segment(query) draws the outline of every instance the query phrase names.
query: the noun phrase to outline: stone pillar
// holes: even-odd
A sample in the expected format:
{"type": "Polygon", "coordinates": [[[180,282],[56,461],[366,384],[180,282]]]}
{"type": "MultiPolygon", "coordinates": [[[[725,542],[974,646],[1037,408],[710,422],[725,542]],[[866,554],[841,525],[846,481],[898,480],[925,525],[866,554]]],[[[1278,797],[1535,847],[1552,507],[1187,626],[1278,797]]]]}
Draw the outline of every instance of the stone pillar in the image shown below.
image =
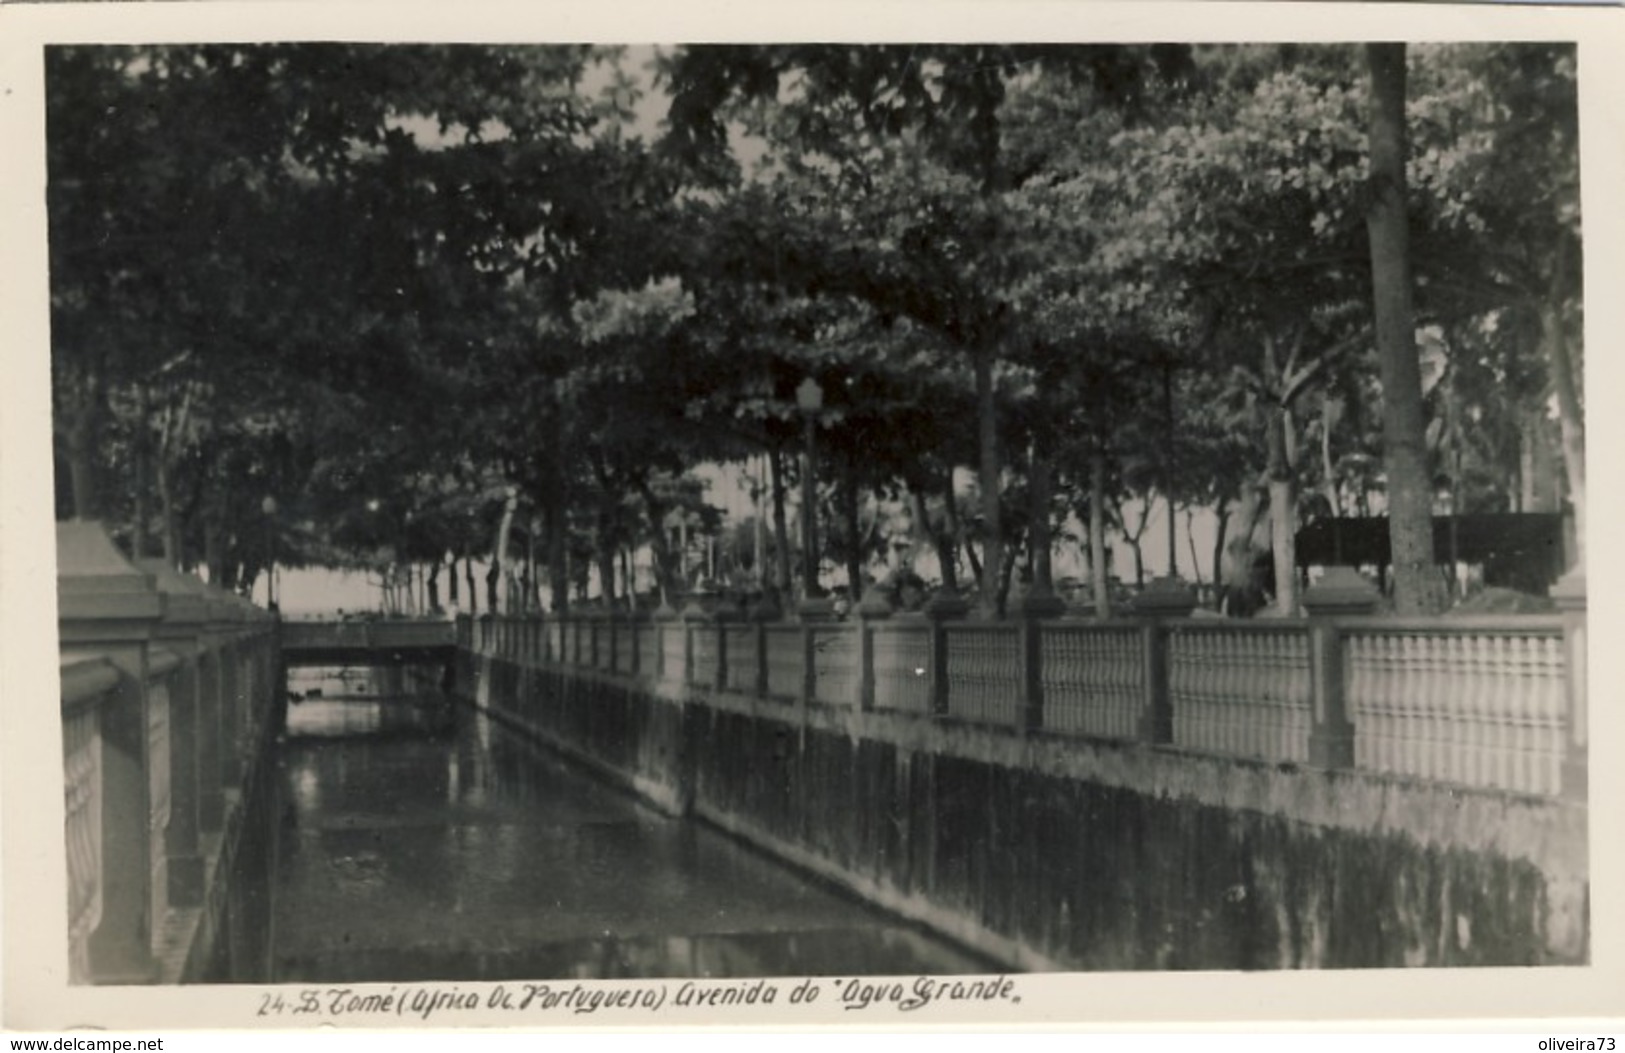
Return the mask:
{"type": "Polygon", "coordinates": [[[642,642],[643,634],[649,630],[642,611],[633,611],[628,614],[626,626],[626,637],[629,650],[627,674],[635,679],[644,672],[641,667],[642,642]]]}
{"type": "Polygon", "coordinates": [[[58,612],[61,658],[103,657],[118,671],[118,681],[101,711],[101,918],[88,940],[90,978],[99,983],[149,983],[157,979],[152,940],[160,920],[152,917],[152,881],[154,854],[164,849],[152,843],[147,690],[151,641],[164,612],[164,600],[151,579],[124,559],[98,522],[74,521],[57,524],[58,612]]]}
{"type": "Polygon", "coordinates": [[[731,623],[743,621],[743,611],[734,603],[730,597],[724,596],[711,610],[709,619],[710,631],[714,632],[716,641],[715,655],[716,667],[713,672],[712,684],[719,692],[733,687],[729,682],[727,626],[731,623]]]}
{"type": "Polygon", "coordinates": [[[1022,709],[1020,719],[1020,730],[1031,733],[1044,727],[1044,705],[1042,675],[1042,625],[1044,621],[1056,619],[1065,613],[1066,603],[1055,594],[1049,579],[1047,556],[1041,570],[1017,605],[1022,673],[1022,709]]]}
{"type": "Polygon", "coordinates": [[[1336,566],[1328,568],[1322,579],[1303,593],[1302,604],[1309,616],[1313,721],[1309,739],[1309,763],[1322,768],[1351,768],[1354,764],[1354,727],[1347,712],[1341,630],[1336,619],[1374,614],[1381,597],[1376,587],[1351,567],[1336,566]]]}
{"type": "Polygon", "coordinates": [[[923,611],[931,623],[930,642],[930,693],[932,714],[939,717],[948,714],[948,652],[946,622],[964,619],[970,610],[969,605],[960,597],[940,594],[932,597],[924,606],[923,611]]]}
{"type": "Polygon", "coordinates": [[[1133,613],[1141,619],[1141,628],[1144,698],[1140,722],[1140,740],[1150,744],[1166,744],[1173,742],[1173,717],[1169,687],[1167,645],[1169,620],[1189,616],[1197,601],[1189,586],[1175,575],[1155,579],[1133,602],[1133,613]]]}
{"type": "Polygon", "coordinates": [[[276,615],[258,607],[245,598],[231,595],[231,600],[241,612],[240,617],[237,653],[239,657],[239,690],[241,697],[243,721],[238,745],[240,765],[246,794],[246,781],[254,770],[265,744],[269,713],[271,687],[268,662],[269,642],[275,633],[276,615]]]}
{"type": "Polygon", "coordinates": [[[166,614],[157,627],[156,638],[180,658],[181,667],[170,695],[170,816],[164,848],[168,859],[168,903],[175,907],[192,907],[202,904],[205,867],[199,844],[204,776],[199,767],[205,715],[203,666],[209,607],[204,596],[161,559],[140,560],[140,569],[151,575],[165,599],[166,614]]]}
{"type": "Polygon", "coordinates": [[[695,667],[695,635],[708,619],[708,614],[697,596],[690,596],[680,615],[680,623],[684,641],[684,685],[705,683],[699,678],[705,674],[695,667]]]}
{"type": "Polygon", "coordinates": [[[1582,803],[1588,801],[1588,713],[1586,587],[1584,564],[1580,564],[1559,579],[1550,593],[1563,618],[1568,702],[1568,732],[1561,772],[1561,793],[1565,798],[1582,803]]]}
{"type": "Polygon", "coordinates": [[[874,623],[888,619],[893,613],[891,605],[881,588],[869,588],[856,609],[856,628],[858,635],[859,691],[858,708],[866,712],[875,708],[874,636],[874,623]]]}
{"type": "Polygon", "coordinates": [[[816,697],[816,677],[815,633],[812,622],[802,619],[801,640],[801,650],[803,662],[802,688],[798,703],[798,720],[802,728],[806,727],[809,710],[816,697]]]}
{"type": "Polygon", "coordinates": [[[782,616],[775,594],[769,590],[751,606],[749,616],[755,627],[755,645],[757,649],[757,674],[755,696],[764,700],[769,694],[768,639],[767,625],[780,620],[782,616]]]}
{"type": "Polygon", "coordinates": [[[242,779],[241,748],[245,718],[242,691],[243,680],[240,665],[241,636],[233,627],[216,653],[219,690],[219,774],[224,786],[237,787],[242,779]]]}
{"type": "Polygon", "coordinates": [[[664,681],[668,675],[666,652],[668,634],[675,630],[682,630],[677,609],[664,599],[654,612],[652,629],[655,633],[656,643],[656,667],[651,672],[657,681],[664,681]]]}
{"type": "Polygon", "coordinates": [[[221,766],[220,720],[221,716],[221,679],[219,669],[218,644],[212,632],[207,635],[199,656],[197,670],[197,755],[198,822],[201,833],[219,833],[224,827],[224,788],[220,778],[221,766]]]}

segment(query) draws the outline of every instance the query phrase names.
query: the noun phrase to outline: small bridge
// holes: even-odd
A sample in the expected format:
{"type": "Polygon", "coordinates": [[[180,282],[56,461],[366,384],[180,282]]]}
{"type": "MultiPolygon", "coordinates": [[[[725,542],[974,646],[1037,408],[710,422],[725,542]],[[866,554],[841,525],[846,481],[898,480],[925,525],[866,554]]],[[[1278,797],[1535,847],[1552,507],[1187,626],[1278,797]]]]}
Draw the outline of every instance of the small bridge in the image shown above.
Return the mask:
{"type": "Polygon", "coordinates": [[[333,621],[283,621],[280,627],[280,647],[284,665],[290,667],[324,665],[449,665],[453,660],[456,644],[456,628],[452,622],[440,620],[333,621]]]}

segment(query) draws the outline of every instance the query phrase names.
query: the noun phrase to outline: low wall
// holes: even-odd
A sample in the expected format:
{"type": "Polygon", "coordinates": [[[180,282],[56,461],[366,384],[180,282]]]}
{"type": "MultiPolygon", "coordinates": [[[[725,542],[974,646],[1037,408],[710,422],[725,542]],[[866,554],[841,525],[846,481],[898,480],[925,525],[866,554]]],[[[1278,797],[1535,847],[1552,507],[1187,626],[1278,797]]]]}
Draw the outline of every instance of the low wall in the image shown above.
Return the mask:
{"type": "Polygon", "coordinates": [[[458,661],[458,692],[499,718],[576,757],[670,811],[698,816],[786,860],[1020,969],[1095,970],[1578,964],[1588,960],[1586,808],[1573,799],[1467,788],[1386,774],[1236,758],[1161,745],[1061,736],[896,713],[762,698],[465,650],[458,661]]]}
{"type": "Polygon", "coordinates": [[[98,524],[74,522],[58,525],[58,595],[68,908],[66,938],[70,984],[122,984],[265,979],[269,961],[266,940],[274,817],[270,803],[275,772],[270,744],[281,721],[282,682],[275,619],[241,600],[154,561],[131,565],[98,524]]]}

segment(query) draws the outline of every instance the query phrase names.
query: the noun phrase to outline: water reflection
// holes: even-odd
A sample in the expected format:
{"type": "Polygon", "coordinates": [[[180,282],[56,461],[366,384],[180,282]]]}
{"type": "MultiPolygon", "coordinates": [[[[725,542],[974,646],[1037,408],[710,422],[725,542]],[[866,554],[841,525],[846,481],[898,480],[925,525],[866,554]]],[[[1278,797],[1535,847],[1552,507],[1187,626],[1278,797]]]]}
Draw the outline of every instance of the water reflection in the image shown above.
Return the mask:
{"type": "Polygon", "coordinates": [[[474,712],[431,695],[404,696],[355,691],[346,702],[330,698],[324,693],[291,705],[280,761],[284,805],[276,909],[275,980],[299,982],[811,975],[983,972],[993,966],[800,876],[708,828],[659,816],[474,712]]]}

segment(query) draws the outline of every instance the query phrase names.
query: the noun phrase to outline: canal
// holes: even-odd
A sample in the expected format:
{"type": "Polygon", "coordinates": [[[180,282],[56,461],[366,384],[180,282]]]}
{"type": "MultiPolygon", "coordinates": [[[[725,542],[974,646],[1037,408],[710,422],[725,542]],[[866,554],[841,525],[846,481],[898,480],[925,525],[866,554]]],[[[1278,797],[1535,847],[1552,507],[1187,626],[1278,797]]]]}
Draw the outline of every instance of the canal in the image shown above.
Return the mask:
{"type": "Polygon", "coordinates": [[[294,670],[286,730],[278,745],[277,814],[269,932],[271,980],[278,983],[824,975],[996,972],[998,967],[783,865],[701,823],[664,816],[472,708],[431,692],[400,691],[405,679],[340,670],[294,670]]]}

